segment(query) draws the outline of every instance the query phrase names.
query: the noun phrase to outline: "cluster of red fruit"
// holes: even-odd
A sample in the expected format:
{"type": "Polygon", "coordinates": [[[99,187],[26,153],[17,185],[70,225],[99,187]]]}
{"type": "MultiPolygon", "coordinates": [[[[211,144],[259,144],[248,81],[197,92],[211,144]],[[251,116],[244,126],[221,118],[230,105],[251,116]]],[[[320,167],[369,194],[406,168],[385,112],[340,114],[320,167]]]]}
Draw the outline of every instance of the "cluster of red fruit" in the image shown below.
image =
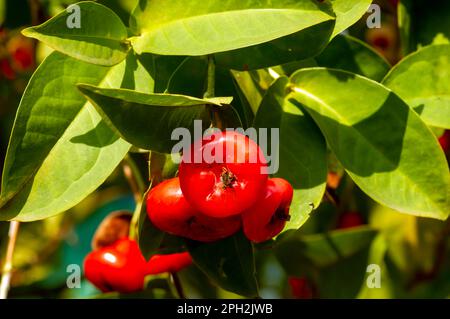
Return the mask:
{"type": "Polygon", "coordinates": [[[186,252],[163,255],[153,255],[147,262],[142,254],[136,241],[128,237],[130,216],[121,212],[117,213],[113,213],[105,219],[99,227],[93,239],[93,251],[87,255],[84,261],[84,271],[85,277],[99,289],[104,292],[116,291],[122,293],[128,293],[143,290],[146,276],[164,273],[175,273],[192,264],[192,257],[186,252]]]}
{"type": "Polygon", "coordinates": [[[179,169],[179,177],[164,181],[150,191],[147,198],[147,212],[152,223],[164,232],[202,242],[210,242],[219,240],[234,234],[242,227],[247,238],[256,243],[267,241],[280,233],[289,217],[289,210],[293,195],[293,189],[288,182],[280,178],[268,178],[266,161],[262,151],[256,143],[244,135],[233,131],[226,131],[210,135],[192,144],[189,151],[184,153],[179,169]],[[208,155],[212,155],[215,160],[208,160],[208,155]]]}

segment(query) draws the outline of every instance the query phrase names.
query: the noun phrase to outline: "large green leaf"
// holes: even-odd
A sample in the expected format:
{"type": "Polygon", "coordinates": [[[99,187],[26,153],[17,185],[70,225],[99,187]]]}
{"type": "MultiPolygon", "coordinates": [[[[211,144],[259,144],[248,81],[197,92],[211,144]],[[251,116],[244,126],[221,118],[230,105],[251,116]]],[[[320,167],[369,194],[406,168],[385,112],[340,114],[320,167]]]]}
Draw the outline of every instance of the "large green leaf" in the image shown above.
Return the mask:
{"type": "Polygon", "coordinates": [[[438,127],[450,129],[450,45],[432,45],[422,49],[406,57],[392,69],[383,81],[383,84],[388,87],[401,97],[411,107],[416,111],[427,124],[438,127]]]}
{"type": "Polygon", "coordinates": [[[292,93],[291,98],[303,104],[323,132],[330,147],[351,177],[363,191],[377,201],[396,210],[414,215],[446,219],[450,211],[450,175],[445,157],[434,135],[415,113],[395,94],[380,84],[363,77],[347,72],[322,68],[301,69],[291,77],[293,95],[292,93]]]}
{"type": "Polygon", "coordinates": [[[280,66],[274,67],[273,70],[281,74],[290,75],[299,69],[318,66],[343,70],[348,71],[365,76],[376,81],[381,81],[386,75],[390,69],[390,65],[385,59],[369,46],[360,40],[351,36],[345,35],[339,35],[335,37],[321,53],[315,57],[310,59],[288,63],[280,66]]]}
{"type": "Polygon", "coordinates": [[[252,244],[246,239],[241,231],[235,235],[220,241],[208,244],[191,241],[187,241],[187,247],[196,265],[216,284],[226,290],[248,297],[254,297],[258,296],[258,289],[255,274],[255,267],[252,244]]]}
{"type": "Polygon", "coordinates": [[[32,77],[19,106],[6,157],[2,180],[1,201],[5,202],[16,194],[38,169],[51,150],[86,102],[84,98],[72,87],[80,80],[90,83],[99,83],[108,72],[108,68],[80,62],[58,53],[53,53],[43,62],[32,77]]]}
{"type": "Polygon", "coordinates": [[[23,30],[23,34],[29,37],[36,38],[56,50],[73,57],[90,63],[108,66],[116,64],[125,59],[130,48],[127,38],[127,32],[126,28],[117,15],[110,9],[94,2],[87,1],[75,4],[79,9],[79,13],[80,23],[79,28],[70,24],[78,11],[65,10],[51,19],[38,26],[28,28],[23,30]]]}
{"type": "Polygon", "coordinates": [[[295,268],[301,268],[302,263],[310,263],[313,267],[324,268],[332,265],[345,258],[352,256],[362,249],[370,245],[376,235],[376,231],[367,227],[359,227],[354,229],[344,230],[338,230],[327,233],[308,235],[303,235],[299,231],[288,233],[284,236],[278,239],[274,249],[277,256],[289,273],[296,274],[295,268]]]}
{"type": "MultiPolygon", "coordinates": [[[[279,140],[277,144],[279,148],[279,156],[272,159],[271,164],[278,161],[279,169],[275,176],[284,178],[290,182],[294,189],[294,196],[290,211],[291,219],[286,225],[285,230],[299,228],[308,218],[311,211],[320,204],[325,190],[327,173],[326,152],[326,146],[324,138],[312,119],[295,105],[285,99],[288,81],[287,77],[281,77],[273,83],[262,100],[261,105],[256,115],[254,124],[255,128],[268,128],[269,144],[271,135],[270,128],[279,128],[279,140]]],[[[268,152],[277,154],[273,149],[268,152]]]]}
{"type": "MultiPolygon", "coordinates": [[[[172,131],[177,128],[186,128],[194,132],[194,120],[202,120],[203,129],[210,125],[208,110],[206,104],[220,106],[221,98],[206,100],[187,96],[171,94],[147,94],[121,89],[105,89],[89,85],[78,85],[79,90],[94,104],[111,128],[136,147],[152,150],[163,153],[171,153],[173,146],[179,142],[171,139],[172,131]]],[[[231,103],[229,99],[224,98],[223,102],[231,103]]]]}
{"type": "Polygon", "coordinates": [[[97,188],[111,173],[131,146],[111,131],[95,110],[93,106],[86,102],[76,89],[75,84],[81,81],[94,80],[99,74],[103,74],[103,79],[97,78],[96,82],[103,86],[126,87],[147,90],[152,90],[152,80],[132,54],[126,61],[104,72],[102,67],[98,67],[64,56],[59,53],[53,53],[43,63],[31,81],[19,110],[8,153],[5,167],[9,167],[4,176],[5,198],[17,194],[5,204],[0,211],[0,220],[13,219],[27,221],[41,219],[58,214],[72,207],[97,188]],[[42,134],[36,134],[36,128],[42,128],[42,134]],[[63,113],[58,109],[64,106],[63,113]],[[54,118],[57,113],[60,118],[54,118]]]}
{"type": "Polygon", "coordinates": [[[333,37],[337,35],[358,21],[368,10],[372,0],[330,0],[332,4],[333,10],[336,15],[336,23],[335,28],[333,32],[333,37]]]}
{"type": "Polygon", "coordinates": [[[334,20],[330,20],[318,24],[295,33],[272,41],[261,44],[235,50],[219,53],[215,55],[216,63],[220,66],[237,70],[251,70],[283,64],[293,61],[306,59],[314,56],[321,52],[327,45],[334,27],[334,20]]]}
{"type": "Polygon", "coordinates": [[[350,36],[339,35],[334,38],[322,53],[315,57],[318,66],[345,70],[365,76],[376,81],[381,81],[388,72],[390,68],[389,63],[380,55],[369,46],[358,39],[350,36]]]}
{"type": "Polygon", "coordinates": [[[274,1],[268,0],[255,1],[247,0],[191,0],[187,6],[185,2],[175,0],[160,1],[156,0],[141,0],[133,14],[132,21],[132,26],[140,36],[131,38],[133,47],[138,53],[149,52],[164,55],[203,55],[237,49],[259,44],[290,35],[320,23],[334,19],[329,4],[311,0],[278,0],[274,1]]]}

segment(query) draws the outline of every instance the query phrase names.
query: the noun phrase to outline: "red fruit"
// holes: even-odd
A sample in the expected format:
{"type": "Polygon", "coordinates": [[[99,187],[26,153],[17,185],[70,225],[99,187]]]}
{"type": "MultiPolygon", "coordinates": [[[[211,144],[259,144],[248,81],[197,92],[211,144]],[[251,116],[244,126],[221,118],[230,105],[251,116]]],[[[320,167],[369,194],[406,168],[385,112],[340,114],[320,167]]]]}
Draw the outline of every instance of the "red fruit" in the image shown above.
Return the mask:
{"type": "Polygon", "coordinates": [[[265,197],[258,201],[256,204],[243,214],[243,227],[244,233],[248,239],[256,243],[267,241],[280,233],[289,219],[289,210],[293,195],[293,188],[286,180],[279,178],[270,178],[267,182],[265,197]]]}
{"type": "Polygon", "coordinates": [[[137,243],[133,240],[127,238],[121,239],[107,247],[94,251],[87,255],[84,261],[84,269],[85,277],[103,292],[116,291],[123,293],[128,293],[142,290],[144,285],[144,280],[147,270],[147,264],[139,249],[137,243]]]}
{"type": "Polygon", "coordinates": [[[15,73],[8,59],[5,58],[0,60],[0,68],[1,72],[5,78],[9,80],[13,80],[15,77],[15,73]]]}
{"type": "Polygon", "coordinates": [[[152,275],[169,272],[170,273],[174,273],[180,271],[185,268],[192,264],[192,258],[188,252],[181,253],[177,253],[165,255],[153,255],[147,264],[147,273],[152,275]]]}
{"type": "Polygon", "coordinates": [[[10,39],[10,40],[7,44],[7,49],[9,53],[12,58],[13,68],[18,71],[24,71],[28,70],[33,67],[34,63],[34,51],[33,40],[29,39],[22,36],[18,36],[10,39]]]}
{"type": "Polygon", "coordinates": [[[364,223],[363,219],[360,213],[356,212],[347,212],[340,215],[337,228],[339,229],[343,229],[355,227],[365,224],[364,223]]]}
{"type": "Polygon", "coordinates": [[[291,277],[287,280],[291,288],[291,293],[294,298],[301,299],[312,299],[313,297],[313,290],[307,279],[302,277],[300,278],[295,277],[291,277]]]}
{"type": "Polygon", "coordinates": [[[23,70],[27,70],[31,68],[32,67],[34,62],[33,55],[32,51],[28,48],[22,47],[20,47],[16,49],[16,50],[13,54],[13,58],[19,69],[23,70]]]}
{"type": "Polygon", "coordinates": [[[212,134],[194,143],[189,151],[184,153],[179,170],[181,188],[186,199],[195,209],[208,216],[221,218],[239,214],[249,208],[264,194],[264,190],[267,179],[267,163],[259,146],[252,140],[242,134],[231,131],[212,134]]]}
{"type": "Polygon", "coordinates": [[[147,211],[150,219],[155,226],[164,231],[171,234],[204,242],[212,242],[229,236],[237,232],[240,229],[241,223],[239,216],[235,216],[224,218],[215,218],[207,216],[197,212],[186,200],[180,188],[180,182],[178,178],[174,178],[161,183],[150,191],[147,198],[147,211]]]}
{"type": "Polygon", "coordinates": [[[444,153],[448,153],[450,149],[450,130],[446,130],[443,135],[439,138],[439,142],[444,153]]]}

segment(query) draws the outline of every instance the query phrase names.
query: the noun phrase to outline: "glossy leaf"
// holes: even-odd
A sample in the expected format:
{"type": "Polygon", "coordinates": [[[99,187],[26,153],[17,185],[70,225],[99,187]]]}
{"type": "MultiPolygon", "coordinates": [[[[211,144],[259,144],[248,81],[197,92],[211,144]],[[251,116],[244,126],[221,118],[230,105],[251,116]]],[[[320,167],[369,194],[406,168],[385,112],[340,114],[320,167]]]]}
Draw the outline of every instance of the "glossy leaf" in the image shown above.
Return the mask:
{"type": "Polygon", "coordinates": [[[390,65],[385,59],[369,46],[360,40],[351,36],[345,35],[337,35],[320,54],[313,58],[289,63],[273,68],[273,70],[281,74],[291,75],[296,71],[303,68],[313,67],[317,66],[345,70],[367,77],[376,81],[381,81],[386,75],[390,69],[390,65]]]}
{"type": "Polygon", "coordinates": [[[446,160],[433,134],[414,112],[396,95],[378,83],[357,75],[342,71],[319,68],[299,70],[291,78],[293,94],[291,98],[303,104],[325,136],[330,147],[351,177],[362,190],[378,202],[405,213],[442,219],[446,219],[450,211],[450,175],[446,160]]]}
{"type": "Polygon", "coordinates": [[[217,98],[208,100],[173,94],[143,94],[129,90],[113,89],[104,89],[89,85],[78,85],[80,90],[95,106],[110,126],[121,136],[135,146],[163,153],[171,153],[174,145],[179,142],[171,139],[172,131],[177,128],[187,128],[194,131],[194,120],[201,120],[204,129],[209,126],[208,114],[206,105],[214,105],[219,106],[221,102],[229,104],[230,100],[226,98],[217,98]]]}
{"type": "Polygon", "coordinates": [[[90,63],[108,66],[116,64],[125,59],[130,48],[130,46],[127,41],[127,31],[125,26],[117,15],[110,9],[102,5],[90,1],[86,1],[75,4],[39,26],[31,27],[23,30],[22,33],[27,36],[37,39],[56,50],[73,57],[90,63]]]}
{"type": "MultiPolygon", "coordinates": [[[[327,171],[326,154],[326,145],[323,136],[311,118],[295,105],[285,99],[288,81],[287,77],[281,77],[269,88],[256,115],[254,124],[254,128],[267,128],[269,132],[271,128],[279,128],[279,140],[277,144],[279,149],[279,156],[272,159],[270,165],[278,163],[279,169],[275,176],[284,178],[290,182],[294,189],[294,196],[290,211],[291,219],[287,222],[285,230],[299,228],[308,218],[314,207],[318,207],[325,191],[327,171]]],[[[273,156],[276,151],[271,149],[268,154],[273,156]]],[[[269,134],[268,144],[273,135],[269,134]]]]}
{"type": "Polygon", "coordinates": [[[342,35],[338,35],[332,40],[323,52],[314,58],[318,66],[345,70],[348,71],[365,76],[376,81],[381,81],[388,72],[390,68],[389,63],[380,55],[369,46],[358,39],[350,36],[342,35]]]}
{"type": "Polygon", "coordinates": [[[408,56],[395,66],[383,81],[383,83],[397,94],[411,107],[415,110],[426,123],[432,126],[450,129],[450,45],[433,45],[422,49],[408,56]]]}
{"type": "Polygon", "coordinates": [[[58,140],[82,108],[86,101],[77,91],[72,89],[80,78],[87,83],[99,83],[108,72],[108,68],[91,65],[74,60],[58,53],[52,53],[40,66],[32,77],[19,106],[5,162],[2,179],[2,189],[1,198],[3,203],[16,194],[38,169],[58,140]]]}
{"type": "Polygon", "coordinates": [[[372,0],[329,0],[332,4],[333,10],[336,15],[336,24],[333,33],[332,37],[337,35],[349,27],[357,22],[368,10],[372,0]]]}
{"type": "Polygon", "coordinates": [[[163,55],[203,55],[237,49],[259,44],[295,33],[317,24],[334,19],[333,14],[328,4],[309,0],[300,0],[296,1],[282,0],[273,1],[265,0],[256,2],[247,0],[231,0],[226,2],[218,0],[198,0],[190,1],[188,6],[183,2],[175,0],[167,0],[163,2],[156,0],[141,0],[133,14],[132,25],[139,36],[131,38],[133,47],[138,53],[147,52],[163,55]]]}
{"type": "Polygon", "coordinates": [[[306,59],[314,56],[321,52],[327,45],[334,27],[334,20],[329,20],[310,27],[290,35],[265,43],[235,50],[219,53],[215,55],[217,65],[228,68],[238,70],[253,70],[287,63],[293,61],[306,59]]]}
{"type": "Polygon", "coordinates": [[[207,244],[191,241],[187,241],[187,247],[196,265],[216,284],[226,290],[248,297],[254,297],[258,296],[258,290],[255,275],[255,268],[252,245],[245,237],[241,231],[238,234],[217,242],[207,244]]]}
{"type": "MultiPolygon", "coordinates": [[[[101,68],[78,61],[54,52],[43,63],[32,80],[24,96],[22,105],[18,112],[21,125],[16,127],[11,144],[12,153],[8,157],[10,178],[6,179],[5,188],[18,193],[0,209],[0,220],[14,219],[24,221],[43,219],[65,211],[79,202],[98,187],[111,173],[120,162],[129,149],[130,145],[118,137],[106,124],[91,105],[77,92],[75,84],[81,81],[94,80],[101,72],[96,68],[101,68]],[[32,127],[43,127],[46,134],[36,135],[32,127]],[[60,118],[48,117],[49,112],[60,115],[60,118]],[[33,143],[27,142],[28,136],[33,137],[33,143]],[[22,182],[9,185],[13,179],[22,182]],[[63,105],[68,108],[64,111],[58,111],[63,105]],[[34,149],[37,142],[40,150],[34,149]],[[42,103],[45,107],[36,107],[42,103]],[[72,118],[66,117],[72,113],[72,118]],[[43,136],[40,140],[35,137],[43,136]],[[50,133],[52,138],[47,137],[50,133]]],[[[126,87],[144,90],[144,86],[138,83],[145,82],[147,91],[152,89],[152,80],[135,58],[131,54],[126,61],[112,68],[107,69],[103,79],[97,79],[99,84],[103,86],[126,87]]]]}

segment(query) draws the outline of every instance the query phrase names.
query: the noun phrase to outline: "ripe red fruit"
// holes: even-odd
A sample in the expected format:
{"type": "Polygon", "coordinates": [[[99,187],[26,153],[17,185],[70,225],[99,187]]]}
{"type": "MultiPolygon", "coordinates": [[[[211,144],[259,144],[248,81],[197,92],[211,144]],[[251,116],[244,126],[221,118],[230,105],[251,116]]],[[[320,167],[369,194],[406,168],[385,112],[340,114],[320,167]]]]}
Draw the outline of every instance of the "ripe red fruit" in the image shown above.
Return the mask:
{"type": "Polygon", "coordinates": [[[171,234],[204,242],[212,242],[229,236],[237,232],[240,229],[241,223],[239,216],[235,216],[224,218],[215,218],[204,215],[195,210],[186,200],[180,188],[180,182],[178,178],[174,178],[161,183],[150,191],[147,198],[147,211],[150,219],[155,226],[164,231],[171,234]]]}
{"type": "Polygon", "coordinates": [[[306,278],[302,277],[291,277],[287,280],[291,288],[291,293],[294,298],[299,299],[312,299],[313,297],[313,290],[310,284],[306,278]]]}
{"type": "Polygon", "coordinates": [[[144,280],[147,270],[147,264],[139,249],[138,244],[133,240],[127,238],[119,240],[113,244],[104,248],[94,251],[87,255],[84,261],[84,269],[85,277],[103,292],[117,291],[123,293],[128,293],[142,290],[144,285],[144,280]]]}
{"type": "Polygon", "coordinates": [[[446,130],[443,135],[439,138],[439,142],[444,153],[448,153],[450,149],[450,130],[446,130]]]}
{"type": "Polygon", "coordinates": [[[355,227],[359,226],[364,224],[364,221],[360,213],[356,212],[348,212],[341,214],[339,217],[337,229],[343,229],[355,227]]]}
{"type": "Polygon", "coordinates": [[[15,73],[8,59],[6,58],[0,60],[0,68],[1,72],[6,79],[11,80],[15,79],[16,74],[15,73]]]}
{"type": "Polygon", "coordinates": [[[189,151],[184,153],[179,170],[181,188],[186,199],[195,209],[208,216],[221,218],[239,214],[252,206],[262,196],[267,180],[267,164],[262,151],[255,142],[244,135],[233,131],[226,131],[213,134],[194,143],[189,151]]]}
{"type": "Polygon", "coordinates": [[[188,252],[184,252],[182,253],[177,253],[165,255],[155,255],[151,257],[147,264],[147,274],[152,274],[152,275],[169,272],[170,273],[174,273],[180,271],[185,268],[192,264],[192,258],[188,252]]]}
{"type": "Polygon", "coordinates": [[[279,178],[270,178],[267,182],[265,197],[258,201],[256,204],[243,214],[243,227],[244,233],[248,239],[256,243],[267,241],[280,233],[289,219],[289,210],[293,195],[293,188],[286,180],[279,178]]]}

